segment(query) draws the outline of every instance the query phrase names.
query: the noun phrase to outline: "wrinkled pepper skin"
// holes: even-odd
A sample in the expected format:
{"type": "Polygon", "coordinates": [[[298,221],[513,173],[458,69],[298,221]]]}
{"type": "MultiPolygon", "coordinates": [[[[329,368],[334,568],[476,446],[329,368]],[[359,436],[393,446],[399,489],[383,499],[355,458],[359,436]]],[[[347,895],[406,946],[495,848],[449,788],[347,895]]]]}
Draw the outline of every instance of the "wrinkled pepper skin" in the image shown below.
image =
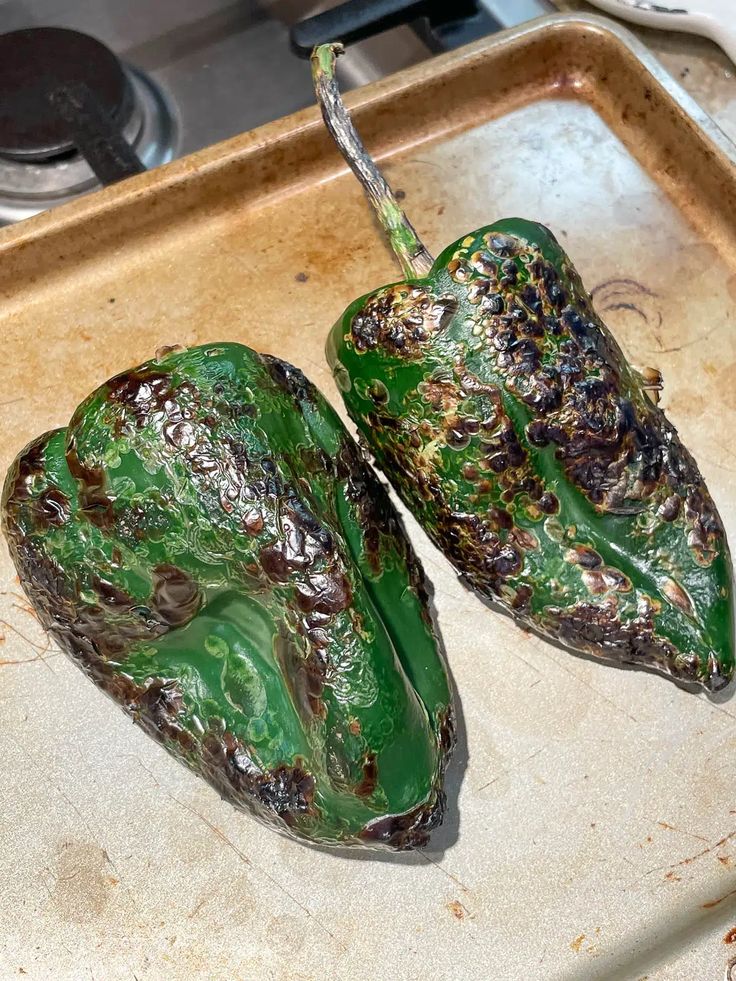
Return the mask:
{"type": "Polygon", "coordinates": [[[413,514],[470,586],[526,624],[576,650],[635,665],[646,665],[715,691],[728,683],[734,669],[731,564],[723,526],[695,463],[600,319],[569,259],[548,228],[524,219],[506,219],[474,232],[448,247],[436,260],[429,275],[381,288],[355,301],[333,329],[326,352],[349,412],[379,464],[413,514]]]}
{"type": "Polygon", "coordinates": [[[280,830],[312,842],[408,848],[424,844],[444,813],[443,772],[453,744],[453,715],[446,671],[431,621],[423,574],[391,503],[332,408],[296,368],[237,344],[220,344],[170,352],[108,381],[79,406],[68,427],[40,436],[21,453],[8,473],[3,498],[4,527],[20,579],[45,628],[89,677],[165,747],[211,783],[222,796],[280,830]]]}

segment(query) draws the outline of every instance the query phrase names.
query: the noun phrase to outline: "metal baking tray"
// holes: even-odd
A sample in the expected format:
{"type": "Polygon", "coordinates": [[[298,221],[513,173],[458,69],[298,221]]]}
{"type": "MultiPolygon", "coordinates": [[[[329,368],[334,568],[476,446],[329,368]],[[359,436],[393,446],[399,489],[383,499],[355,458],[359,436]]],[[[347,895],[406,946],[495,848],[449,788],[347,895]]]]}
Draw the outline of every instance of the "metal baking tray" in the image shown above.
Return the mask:
{"type": "MultiPolygon", "coordinates": [[[[682,691],[661,677],[622,671],[563,653],[495,615],[461,586],[448,565],[411,523],[410,529],[435,587],[438,614],[461,699],[461,744],[449,778],[450,814],[428,852],[393,857],[326,852],[283,839],[233,810],[143,734],[46,641],[22,594],[3,546],[0,562],[0,977],[153,981],[157,979],[442,979],[699,979],[723,977],[736,933],[735,704],[682,691]]],[[[439,58],[350,95],[357,122],[433,252],[476,226],[516,212],[543,221],[558,233],[632,362],[664,371],[664,407],[696,455],[731,535],[736,542],[736,329],[736,152],[717,128],[628,32],[596,17],[556,16],[439,58]]],[[[150,356],[161,345],[234,339],[296,362],[340,405],[322,353],[326,332],[350,299],[399,275],[361,195],[311,108],[0,233],[0,328],[2,332],[0,470],[38,432],[65,423],[81,398],[110,375],[150,356]]]]}

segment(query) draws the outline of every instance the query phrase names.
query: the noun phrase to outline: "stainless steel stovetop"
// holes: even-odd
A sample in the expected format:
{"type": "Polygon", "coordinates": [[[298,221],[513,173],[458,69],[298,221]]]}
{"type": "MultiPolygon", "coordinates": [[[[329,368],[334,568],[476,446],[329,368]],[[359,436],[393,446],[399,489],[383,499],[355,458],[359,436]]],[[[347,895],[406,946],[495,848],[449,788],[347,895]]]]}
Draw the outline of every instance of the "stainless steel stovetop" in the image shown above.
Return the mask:
{"type": "MultiPolygon", "coordinates": [[[[127,0],[122,4],[107,0],[0,0],[0,34],[40,27],[61,27],[91,35],[112,51],[123,64],[134,106],[119,135],[131,146],[142,168],[151,168],[304,107],[312,102],[308,64],[290,49],[289,28],[296,22],[337,5],[333,2],[307,3],[293,0],[127,0]]],[[[549,0],[477,0],[481,17],[473,28],[463,29],[440,41],[423,33],[419,24],[399,26],[351,46],[340,67],[343,88],[358,86],[432,56],[442,46],[450,47],[480,33],[521,22],[554,10],[549,0]]],[[[13,222],[100,187],[109,173],[73,147],[51,156],[4,154],[0,138],[0,225],[13,222]]],[[[0,91],[0,124],[7,107],[17,113],[19,95],[0,91]]],[[[47,68],[43,55],[32,58],[34,72],[40,76],[47,68]]]]}

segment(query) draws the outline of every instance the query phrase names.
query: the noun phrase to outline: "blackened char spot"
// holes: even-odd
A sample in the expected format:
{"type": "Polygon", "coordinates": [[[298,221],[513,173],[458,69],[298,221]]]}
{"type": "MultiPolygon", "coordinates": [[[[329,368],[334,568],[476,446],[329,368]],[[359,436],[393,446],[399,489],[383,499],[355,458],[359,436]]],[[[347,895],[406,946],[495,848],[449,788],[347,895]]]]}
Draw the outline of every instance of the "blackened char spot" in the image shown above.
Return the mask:
{"type": "Polygon", "coordinates": [[[533,420],[527,425],[526,432],[530,443],[535,446],[545,446],[549,441],[546,424],[542,419],[533,420]]]}
{"type": "MultiPolygon", "coordinates": [[[[551,366],[545,366],[540,370],[533,373],[531,378],[529,391],[523,397],[523,401],[541,415],[545,415],[559,408],[562,398],[562,385],[557,367],[551,366]]],[[[527,431],[529,432],[535,425],[545,425],[538,420],[529,424],[527,431]]]]}
{"type": "Polygon", "coordinates": [[[294,704],[301,718],[310,721],[313,717],[324,718],[326,711],[322,698],[324,690],[327,666],[327,659],[320,647],[316,645],[305,652],[299,649],[293,635],[283,623],[274,641],[274,653],[294,704]]]}
{"type": "Polygon", "coordinates": [[[176,696],[166,680],[153,678],[145,685],[138,685],[119,670],[119,663],[134,644],[154,639],[167,629],[163,625],[140,616],[131,607],[130,598],[111,584],[98,581],[93,583],[101,599],[100,606],[81,601],[79,583],[36,543],[24,537],[9,513],[8,534],[11,549],[21,581],[43,625],[54,639],[99,687],[113,698],[159,741],[175,741],[186,753],[194,747],[194,738],[175,721],[176,696]],[[114,609],[114,617],[110,617],[111,605],[114,609]]]}
{"type": "Polygon", "coordinates": [[[697,563],[706,567],[711,563],[725,536],[723,526],[714,504],[696,468],[695,463],[684,448],[680,447],[683,466],[691,466],[697,479],[690,479],[691,486],[685,502],[685,516],[691,524],[688,536],[688,542],[695,555],[697,563]]]}
{"type": "Polygon", "coordinates": [[[501,265],[502,276],[500,281],[502,285],[514,285],[517,283],[518,275],[518,268],[515,262],[511,259],[505,259],[501,265]]]}
{"type": "Polygon", "coordinates": [[[532,587],[523,584],[517,587],[516,592],[511,604],[513,609],[520,613],[524,613],[528,611],[530,607],[530,603],[533,593],[532,587]]]}
{"type": "Polygon", "coordinates": [[[715,692],[720,691],[728,685],[730,680],[730,675],[724,674],[715,655],[711,653],[708,658],[708,677],[707,686],[711,692],[715,692]]]}
{"type": "Polygon", "coordinates": [[[494,575],[500,578],[506,578],[518,574],[521,570],[523,563],[522,555],[512,546],[507,544],[499,547],[497,552],[490,560],[491,568],[494,575]]]}
{"type": "Polygon", "coordinates": [[[313,574],[297,586],[296,595],[298,608],[307,614],[315,612],[330,615],[336,614],[347,608],[351,604],[352,594],[350,584],[344,574],[338,570],[331,570],[313,574]]]}
{"type": "Polygon", "coordinates": [[[555,494],[549,491],[545,491],[539,498],[537,503],[541,511],[548,515],[556,514],[559,510],[559,502],[555,494]]]}
{"type": "Polygon", "coordinates": [[[262,770],[253,760],[242,743],[232,733],[211,727],[202,737],[201,750],[204,772],[209,782],[225,797],[241,808],[253,811],[263,819],[278,823],[279,819],[292,828],[298,814],[317,814],[314,798],[315,783],[300,757],[296,757],[292,765],[282,764],[270,770],[262,770]]]}
{"type": "Polygon", "coordinates": [[[431,831],[442,823],[447,800],[443,791],[435,791],[427,802],[403,814],[388,816],[369,823],[360,834],[360,839],[367,843],[375,843],[401,850],[407,850],[428,844],[431,831]]]}
{"type": "Polygon", "coordinates": [[[127,371],[110,380],[107,385],[107,399],[125,405],[135,417],[148,415],[152,411],[161,406],[170,395],[172,379],[170,375],[152,368],[127,371]]]}
{"type": "Polygon", "coordinates": [[[113,502],[106,492],[106,473],[101,467],[85,465],[80,459],[77,449],[76,440],[72,437],[69,442],[66,453],[66,461],[70,474],[78,481],[78,499],[81,512],[91,523],[102,529],[110,529],[114,523],[113,502]]]}
{"type": "Polygon", "coordinates": [[[297,496],[291,488],[282,486],[281,491],[286,497],[281,514],[282,534],[281,538],[261,549],[259,556],[263,570],[272,581],[283,583],[287,582],[292,572],[306,569],[313,565],[317,558],[329,558],[333,555],[335,547],[333,536],[329,530],[322,525],[304,501],[297,496]]]}
{"type": "Polygon", "coordinates": [[[282,547],[281,543],[277,543],[264,547],[259,554],[259,559],[264,572],[273,581],[281,583],[287,582],[291,571],[282,547]]]}
{"type": "Polygon", "coordinates": [[[438,736],[441,755],[440,764],[440,770],[443,774],[454,752],[457,738],[455,718],[452,706],[448,706],[438,717],[439,728],[438,731],[438,736]]]}
{"type": "Polygon", "coordinates": [[[337,478],[345,480],[345,496],[356,509],[359,523],[363,533],[363,543],[364,553],[372,572],[378,576],[383,568],[381,554],[382,541],[391,540],[398,545],[403,539],[403,530],[399,525],[383,488],[368,469],[363,459],[352,441],[345,440],[342,445],[336,459],[337,478]]]}
{"type": "Polygon", "coordinates": [[[287,509],[292,519],[299,527],[307,539],[312,539],[305,542],[305,547],[310,555],[310,559],[314,557],[312,553],[318,551],[325,556],[331,555],[334,551],[334,542],[333,537],[329,530],[324,527],[309,508],[303,499],[294,494],[289,495],[287,509]]]}
{"type": "Polygon", "coordinates": [[[268,355],[261,355],[262,360],[274,382],[294,399],[298,406],[301,402],[309,402],[314,403],[316,399],[316,390],[314,386],[306,377],[301,370],[278,358],[268,355]]]}
{"type": "Polygon", "coordinates": [[[532,313],[537,314],[541,313],[543,306],[539,291],[536,287],[528,283],[520,290],[520,296],[525,305],[532,313]]]}
{"type": "Polygon", "coordinates": [[[180,687],[174,679],[155,679],[135,698],[136,710],[143,714],[161,731],[165,729],[166,725],[177,719],[183,708],[183,699],[180,687]]]}
{"type": "Polygon", "coordinates": [[[674,520],[678,517],[681,507],[681,498],[676,495],[671,495],[666,499],[661,507],[659,512],[664,521],[670,522],[674,520]]]}
{"type": "Polygon", "coordinates": [[[506,258],[514,256],[519,253],[521,246],[518,238],[498,231],[493,231],[485,235],[485,240],[490,250],[499,257],[506,258]]]}
{"type": "Polygon", "coordinates": [[[168,628],[155,618],[142,616],[130,606],[130,598],[115,592],[114,617],[110,617],[111,610],[107,603],[93,604],[82,600],[79,581],[47,554],[38,540],[25,537],[9,512],[7,527],[10,548],[21,581],[43,625],[60,645],[102,689],[127,704],[119,691],[121,682],[108,661],[120,661],[132,645],[141,641],[151,641],[168,628]]]}
{"type": "Polygon", "coordinates": [[[513,526],[513,518],[509,511],[502,507],[490,506],[488,513],[488,517],[492,527],[497,531],[500,529],[510,530],[513,526]]]}
{"type": "Polygon", "coordinates": [[[313,777],[300,766],[281,765],[270,771],[266,771],[257,791],[258,798],[268,808],[286,820],[292,815],[308,813],[312,807],[315,785],[313,777]]]}
{"type": "Polygon", "coordinates": [[[451,294],[438,297],[425,287],[417,285],[409,286],[400,284],[382,289],[368,297],[353,317],[350,326],[352,341],[357,351],[361,353],[381,346],[393,356],[409,359],[421,358],[424,343],[431,337],[444,329],[457,311],[459,301],[451,294]]]}
{"type": "Polygon", "coordinates": [[[655,666],[683,680],[697,682],[700,664],[697,654],[682,658],[670,641],[656,634],[653,622],[646,616],[630,623],[621,623],[613,607],[579,603],[574,607],[564,610],[550,608],[546,614],[547,625],[555,629],[562,641],[578,648],[620,660],[625,663],[655,666]]]}
{"type": "Polygon", "coordinates": [[[106,606],[123,610],[129,610],[134,606],[134,602],[130,595],[114,584],[96,575],[92,577],[92,587],[106,606]]]}
{"type": "Polygon", "coordinates": [[[565,559],[572,564],[581,566],[583,568],[588,570],[598,568],[602,563],[602,559],[598,552],[588,546],[578,545],[566,552],[565,559]]]}
{"type": "Polygon", "coordinates": [[[65,524],[70,514],[70,502],[64,493],[56,487],[49,487],[39,495],[34,503],[33,510],[36,525],[39,530],[43,530],[51,526],[59,527],[65,524]]]}
{"type": "Polygon", "coordinates": [[[121,705],[148,734],[161,743],[176,743],[183,753],[192,753],[196,748],[195,738],[177,720],[183,705],[180,691],[174,681],[161,678],[150,678],[146,685],[139,685],[124,675],[117,673],[111,665],[101,664],[93,671],[89,672],[101,688],[121,705]]]}
{"type": "Polygon", "coordinates": [[[23,452],[16,460],[9,471],[8,480],[9,487],[7,504],[9,508],[31,498],[33,494],[33,485],[36,477],[44,473],[45,450],[49,439],[52,434],[48,433],[41,436],[29,444],[23,452]],[[14,479],[12,475],[15,470],[14,479]]]}
{"type": "Polygon", "coordinates": [[[189,574],[174,565],[163,563],[153,569],[153,593],[150,606],[163,624],[171,627],[179,627],[191,621],[200,608],[202,597],[199,587],[189,574]]]}
{"type": "Polygon", "coordinates": [[[372,795],[378,783],[378,769],[376,755],[374,752],[369,752],[365,756],[362,766],[363,774],[361,781],[355,786],[354,791],[357,797],[368,797],[372,795]]]}

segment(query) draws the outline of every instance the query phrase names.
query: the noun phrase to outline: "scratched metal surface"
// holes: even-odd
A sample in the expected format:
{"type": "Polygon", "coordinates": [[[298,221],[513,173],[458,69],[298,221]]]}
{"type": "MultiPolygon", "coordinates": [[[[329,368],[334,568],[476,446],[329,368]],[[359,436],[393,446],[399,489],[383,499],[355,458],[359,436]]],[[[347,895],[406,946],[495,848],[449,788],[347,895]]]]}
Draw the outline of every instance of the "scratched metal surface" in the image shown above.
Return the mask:
{"type": "MultiPolygon", "coordinates": [[[[476,601],[412,524],[413,536],[431,578],[466,731],[449,778],[450,816],[426,853],[387,858],[329,853],[284,840],[232,809],[139,731],[46,641],[20,593],[4,545],[0,557],[0,978],[150,980],[466,979],[720,978],[733,949],[723,941],[736,922],[735,703],[685,693],[666,680],[580,660],[523,633],[476,601]]],[[[696,454],[734,542],[736,538],[736,464],[731,437],[736,420],[736,174],[733,147],[629,35],[588,18],[559,19],[482,43],[354,94],[358,122],[432,249],[504,214],[523,213],[555,228],[634,364],[655,364],[665,375],[664,406],[696,454]]],[[[337,401],[321,352],[326,332],[350,298],[398,275],[359,193],[310,110],[0,234],[0,329],[2,333],[0,468],[38,431],[65,423],[81,397],[108,376],[149,356],[159,344],[235,339],[295,361],[337,401]]]]}

